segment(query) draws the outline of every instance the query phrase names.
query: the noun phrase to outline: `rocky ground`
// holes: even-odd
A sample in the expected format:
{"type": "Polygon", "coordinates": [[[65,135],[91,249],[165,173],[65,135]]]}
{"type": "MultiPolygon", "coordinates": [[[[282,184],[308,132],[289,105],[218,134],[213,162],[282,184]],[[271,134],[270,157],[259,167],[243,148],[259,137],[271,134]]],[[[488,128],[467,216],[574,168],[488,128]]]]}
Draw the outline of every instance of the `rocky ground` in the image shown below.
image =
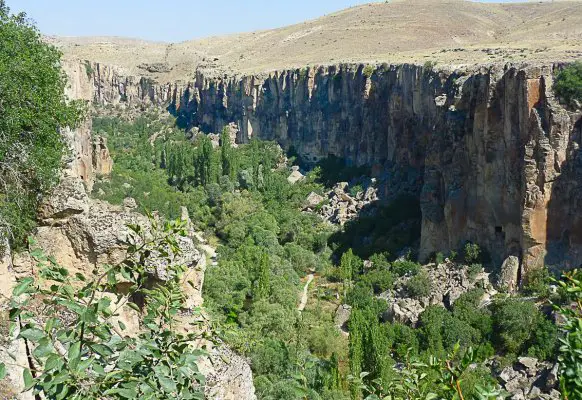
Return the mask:
{"type": "MultiPolygon", "coordinates": [[[[333,189],[327,192],[322,196],[314,192],[310,193],[306,200],[306,204],[304,210],[308,212],[314,212],[321,216],[324,220],[332,224],[343,225],[347,222],[365,214],[373,213],[375,208],[375,203],[378,199],[378,190],[374,185],[375,181],[373,179],[365,190],[360,186],[354,186],[355,189],[350,190],[350,185],[346,182],[341,182],[336,184],[333,189]]],[[[294,179],[293,173],[289,178],[294,179]]]]}

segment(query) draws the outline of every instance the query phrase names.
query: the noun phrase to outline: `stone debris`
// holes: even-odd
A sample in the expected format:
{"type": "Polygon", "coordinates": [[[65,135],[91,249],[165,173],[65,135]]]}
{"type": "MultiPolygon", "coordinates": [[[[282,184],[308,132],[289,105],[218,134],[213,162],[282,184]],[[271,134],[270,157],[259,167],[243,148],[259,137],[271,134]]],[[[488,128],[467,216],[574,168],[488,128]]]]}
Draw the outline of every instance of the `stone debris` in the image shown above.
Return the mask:
{"type": "MultiPolygon", "coordinates": [[[[349,184],[346,182],[341,182],[336,184],[332,190],[326,193],[326,198],[320,196],[313,192],[308,196],[304,210],[313,212],[316,211],[324,220],[333,224],[342,225],[349,221],[354,219],[359,216],[366,207],[378,200],[377,188],[370,186],[364,191],[359,191],[354,197],[348,192],[349,184]],[[315,208],[324,202],[318,210],[315,208]]],[[[367,210],[370,214],[374,209],[367,210]]]]}
{"type": "MultiPolygon", "coordinates": [[[[561,398],[561,394],[557,391],[558,379],[558,365],[546,362],[540,361],[535,358],[527,357],[520,357],[515,365],[506,367],[498,374],[498,379],[501,385],[510,395],[509,399],[514,400],[557,400],[561,398]]],[[[488,363],[494,364],[495,360],[488,363]]]]}
{"type": "Polygon", "coordinates": [[[431,282],[431,292],[428,297],[419,299],[409,297],[406,291],[406,282],[412,278],[405,275],[397,280],[393,289],[383,293],[379,297],[387,301],[388,307],[383,316],[386,321],[403,323],[411,325],[416,325],[422,312],[430,305],[439,305],[450,309],[455,301],[463,294],[477,287],[483,287],[485,291],[485,296],[492,297],[496,292],[489,280],[489,274],[482,272],[472,279],[468,276],[467,267],[461,267],[449,262],[437,265],[433,264],[424,267],[431,282]]]}

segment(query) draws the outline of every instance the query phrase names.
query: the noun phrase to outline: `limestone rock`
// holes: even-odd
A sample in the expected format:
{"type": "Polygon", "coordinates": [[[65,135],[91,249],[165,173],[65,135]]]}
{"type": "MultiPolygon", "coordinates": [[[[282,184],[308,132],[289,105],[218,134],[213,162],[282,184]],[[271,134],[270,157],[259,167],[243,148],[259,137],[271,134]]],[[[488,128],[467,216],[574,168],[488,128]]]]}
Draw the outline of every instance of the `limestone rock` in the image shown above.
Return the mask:
{"type": "Polygon", "coordinates": [[[511,292],[512,292],[518,289],[518,280],[519,268],[520,264],[518,258],[514,256],[510,256],[503,262],[499,276],[499,280],[498,285],[503,288],[505,288],[511,292]]]}
{"type": "Polygon", "coordinates": [[[256,400],[255,390],[253,385],[252,372],[248,363],[241,357],[225,346],[221,345],[211,350],[209,360],[200,368],[206,375],[207,384],[205,390],[205,395],[208,400],[256,400]]]}
{"type": "Polygon", "coordinates": [[[76,177],[68,176],[64,176],[61,180],[60,184],[54,189],[52,193],[43,203],[40,208],[39,217],[44,220],[52,220],[65,219],[74,215],[83,213],[88,211],[89,203],[88,198],[82,180],[76,177]]]}
{"type": "Polygon", "coordinates": [[[125,209],[130,210],[136,209],[138,207],[136,202],[134,198],[128,197],[123,200],[123,205],[125,209]]]}
{"type": "Polygon", "coordinates": [[[341,304],[336,311],[334,319],[334,324],[340,332],[347,334],[348,333],[347,324],[349,320],[351,313],[352,307],[346,304],[341,304]]]}
{"type": "Polygon", "coordinates": [[[314,192],[311,192],[308,196],[306,200],[306,206],[309,208],[313,208],[315,207],[325,200],[324,197],[314,192]]]}
{"type": "Polygon", "coordinates": [[[428,265],[423,267],[427,273],[431,283],[431,292],[428,298],[423,299],[409,298],[406,289],[406,282],[411,278],[406,276],[398,279],[395,283],[394,288],[380,295],[388,304],[388,308],[383,317],[386,321],[415,325],[418,321],[420,314],[430,305],[439,305],[450,309],[458,298],[463,294],[476,287],[483,287],[487,295],[491,296],[494,290],[489,280],[489,274],[481,273],[473,279],[469,279],[466,267],[460,267],[449,262],[438,265],[428,265]]]}
{"type": "Polygon", "coordinates": [[[288,177],[287,179],[289,183],[294,184],[304,179],[305,177],[302,173],[297,170],[296,171],[292,171],[292,172],[288,177]]]}
{"type": "MultiPolygon", "coordinates": [[[[364,64],[346,64],[312,67],[306,75],[292,68],[267,74],[241,76],[206,75],[201,68],[190,81],[159,83],[112,65],[92,63],[93,75],[88,79],[83,64],[70,67],[74,91],[81,98],[89,98],[100,104],[122,104],[128,108],[175,109],[190,128],[201,126],[218,133],[228,124],[237,124],[237,143],[246,143],[253,137],[277,141],[286,149],[293,147],[306,162],[312,164],[330,155],[345,159],[350,166],[368,165],[385,183],[378,196],[387,201],[405,195],[420,201],[421,223],[420,257],[425,260],[433,252],[452,250],[467,241],[478,243],[492,255],[497,267],[510,255],[518,255],[523,262],[524,276],[544,260],[555,266],[574,267],[582,263],[580,226],[582,218],[577,211],[581,208],[582,171],[577,161],[580,113],[565,110],[551,93],[552,81],[560,65],[499,63],[457,69],[440,67],[437,79],[417,64],[378,65],[371,80],[364,75],[364,64]]],[[[343,219],[352,213],[346,209],[339,211],[327,209],[330,218],[343,219]]]]}

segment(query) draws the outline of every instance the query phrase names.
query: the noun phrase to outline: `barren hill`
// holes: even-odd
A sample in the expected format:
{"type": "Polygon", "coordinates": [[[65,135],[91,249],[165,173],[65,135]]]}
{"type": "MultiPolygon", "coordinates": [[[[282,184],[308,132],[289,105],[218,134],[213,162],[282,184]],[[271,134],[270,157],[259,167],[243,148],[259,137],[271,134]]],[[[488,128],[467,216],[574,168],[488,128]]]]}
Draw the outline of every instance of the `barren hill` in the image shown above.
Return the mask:
{"type": "Polygon", "coordinates": [[[374,3],[351,8],[310,21],[277,29],[200,39],[174,44],[118,38],[97,37],[89,38],[50,38],[63,49],[67,57],[91,60],[128,68],[129,72],[141,75],[152,75],[172,81],[191,77],[197,67],[222,73],[246,73],[317,64],[348,62],[408,62],[423,63],[430,60],[450,64],[468,64],[516,60],[563,60],[578,57],[582,54],[582,1],[570,1],[534,3],[480,3],[458,0],[403,0],[384,3],[374,3]]]}

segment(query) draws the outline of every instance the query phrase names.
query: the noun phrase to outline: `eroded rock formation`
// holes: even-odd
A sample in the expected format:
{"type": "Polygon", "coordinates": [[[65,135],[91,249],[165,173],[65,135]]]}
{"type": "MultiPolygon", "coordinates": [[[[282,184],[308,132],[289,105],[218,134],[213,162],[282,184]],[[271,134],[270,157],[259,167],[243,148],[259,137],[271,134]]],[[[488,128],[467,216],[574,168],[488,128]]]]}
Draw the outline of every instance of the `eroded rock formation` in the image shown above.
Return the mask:
{"type": "Polygon", "coordinates": [[[383,184],[379,199],[387,201],[403,194],[413,194],[420,199],[422,215],[421,257],[425,258],[433,252],[457,248],[467,241],[477,242],[488,251],[498,266],[509,256],[517,256],[522,265],[520,275],[545,263],[567,268],[582,264],[582,220],[576,211],[581,200],[579,143],[582,139],[580,113],[568,112],[554,98],[551,87],[557,65],[531,66],[492,65],[466,70],[441,69],[437,73],[430,68],[414,65],[383,65],[372,68],[361,65],[344,65],[281,71],[255,76],[209,79],[198,73],[192,82],[155,83],[150,79],[128,76],[116,67],[92,64],[92,100],[104,104],[126,104],[144,107],[164,107],[176,114],[181,125],[214,132],[233,122],[239,127],[237,142],[246,142],[253,136],[277,141],[286,148],[294,147],[305,160],[313,162],[329,155],[342,157],[352,164],[367,164],[383,184]]]}

